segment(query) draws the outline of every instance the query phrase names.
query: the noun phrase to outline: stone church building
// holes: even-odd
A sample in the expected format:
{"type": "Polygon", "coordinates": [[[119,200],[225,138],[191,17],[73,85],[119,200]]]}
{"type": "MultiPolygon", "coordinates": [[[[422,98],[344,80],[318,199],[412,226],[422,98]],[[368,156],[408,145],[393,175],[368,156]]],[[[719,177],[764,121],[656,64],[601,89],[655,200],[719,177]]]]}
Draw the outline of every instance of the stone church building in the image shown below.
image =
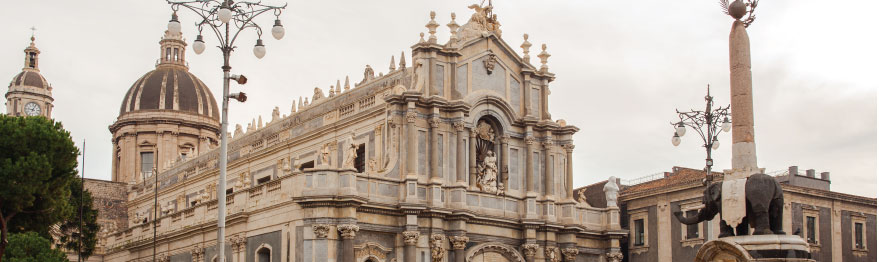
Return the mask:
{"type": "MultiPolygon", "coordinates": [[[[368,262],[413,261],[618,261],[622,258],[619,242],[628,233],[619,227],[619,210],[616,206],[597,208],[573,200],[572,135],[580,129],[551,117],[548,102],[553,74],[546,65],[550,56],[544,44],[533,60],[527,34],[515,50],[502,37],[500,26],[489,6],[477,7],[464,25],[458,25],[451,13],[450,38],[442,41],[434,35],[439,25],[432,11],[425,36],[411,47],[411,57],[393,58],[387,73],[377,73],[368,65],[361,80],[323,90],[315,87],[313,95],[293,107],[288,116],[276,108],[270,121],[236,127],[229,144],[228,157],[226,255],[228,261],[314,262],[323,261],[368,262]]],[[[214,261],[216,255],[219,113],[217,102],[210,89],[188,70],[184,37],[166,32],[159,42],[160,58],[155,69],[136,79],[121,102],[119,116],[109,129],[113,136],[112,182],[88,180],[90,187],[117,193],[95,194],[113,207],[100,205],[102,229],[98,254],[89,260],[112,261],[153,261],[153,234],[157,235],[156,253],[160,261],[214,261]]]]}

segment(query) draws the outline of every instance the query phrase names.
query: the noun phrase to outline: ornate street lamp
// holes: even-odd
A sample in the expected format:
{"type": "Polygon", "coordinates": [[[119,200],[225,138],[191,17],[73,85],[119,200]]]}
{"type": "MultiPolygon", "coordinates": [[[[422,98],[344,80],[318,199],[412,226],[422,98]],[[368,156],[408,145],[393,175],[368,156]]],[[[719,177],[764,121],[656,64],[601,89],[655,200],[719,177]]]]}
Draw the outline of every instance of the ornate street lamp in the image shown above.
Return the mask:
{"type": "Polygon", "coordinates": [[[680,143],[682,138],[686,133],[688,127],[692,128],[699,134],[703,141],[703,146],[706,151],[706,183],[710,182],[711,178],[711,169],[713,162],[711,155],[711,151],[719,148],[720,144],[717,138],[719,129],[725,132],[729,132],[731,128],[731,123],[729,119],[729,112],[730,106],[722,107],[717,107],[712,110],[713,102],[713,98],[710,94],[710,84],[707,89],[707,95],[705,96],[706,104],[705,111],[690,110],[686,112],[682,112],[676,109],[679,118],[679,122],[672,122],[671,124],[674,128],[674,133],[672,139],[672,144],[677,147],[680,143]]]}
{"type": "Polygon", "coordinates": [[[253,49],[254,55],[260,59],[265,56],[266,50],[261,38],[263,29],[254,22],[254,18],[264,13],[271,11],[276,17],[275,22],[271,31],[273,37],[279,40],[284,36],[284,29],[279,19],[282,10],[286,8],[286,3],[280,6],[264,4],[259,1],[252,2],[242,1],[237,3],[232,0],[165,0],[170,4],[173,11],[172,17],[168,24],[168,30],[173,33],[181,31],[181,25],[177,16],[177,11],[182,7],[191,10],[199,16],[200,20],[195,24],[200,32],[193,43],[193,50],[198,54],[202,53],[206,47],[202,34],[202,29],[207,28],[216,35],[223,55],[223,88],[220,138],[219,173],[219,178],[217,190],[218,202],[217,261],[221,262],[225,261],[224,243],[226,196],[228,105],[230,97],[244,103],[246,95],[242,92],[229,95],[230,80],[234,80],[240,84],[246,83],[246,77],[238,75],[230,75],[230,67],[229,62],[231,53],[236,49],[234,42],[242,31],[252,28],[256,31],[258,38],[253,49]]]}

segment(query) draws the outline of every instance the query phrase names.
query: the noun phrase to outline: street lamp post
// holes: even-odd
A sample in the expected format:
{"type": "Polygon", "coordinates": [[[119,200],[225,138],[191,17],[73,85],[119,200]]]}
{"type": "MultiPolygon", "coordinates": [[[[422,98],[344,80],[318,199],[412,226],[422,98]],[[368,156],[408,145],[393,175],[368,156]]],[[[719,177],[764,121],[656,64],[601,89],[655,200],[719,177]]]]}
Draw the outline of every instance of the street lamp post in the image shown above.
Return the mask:
{"type": "Polygon", "coordinates": [[[707,89],[707,93],[705,97],[706,102],[705,111],[689,110],[691,111],[682,112],[676,109],[679,118],[679,122],[672,122],[671,124],[675,129],[672,139],[672,144],[677,147],[680,143],[682,138],[686,133],[688,127],[692,128],[699,134],[703,141],[703,146],[706,151],[706,184],[712,180],[711,169],[713,165],[713,160],[711,156],[711,151],[719,148],[720,144],[717,139],[719,129],[725,132],[729,132],[731,127],[731,123],[729,119],[729,112],[730,106],[723,107],[719,107],[712,109],[714,103],[713,98],[710,94],[710,84],[707,89]]]}
{"type": "Polygon", "coordinates": [[[254,18],[268,11],[272,11],[276,18],[271,31],[273,37],[279,40],[284,36],[284,29],[280,22],[279,17],[286,4],[280,6],[264,4],[258,1],[254,2],[241,1],[236,3],[232,0],[165,0],[170,4],[173,11],[172,17],[168,24],[168,30],[172,33],[180,32],[181,26],[177,16],[177,12],[181,6],[197,14],[201,20],[195,24],[199,30],[199,34],[193,44],[193,49],[198,55],[205,50],[205,43],[201,33],[203,28],[207,27],[215,34],[219,42],[219,47],[223,55],[223,87],[221,119],[219,164],[219,179],[217,189],[218,206],[217,257],[217,262],[225,262],[224,242],[226,195],[228,105],[230,97],[244,103],[246,95],[242,92],[229,95],[230,80],[235,80],[240,84],[245,84],[247,79],[242,75],[230,75],[231,66],[229,64],[230,55],[235,49],[234,42],[242,31],[252,27],[257,33],[258,38],[253,50],[254,55],[260,59],[265,56],[266,50],[261,38],[263,29],[253,21],[254,18]]]}

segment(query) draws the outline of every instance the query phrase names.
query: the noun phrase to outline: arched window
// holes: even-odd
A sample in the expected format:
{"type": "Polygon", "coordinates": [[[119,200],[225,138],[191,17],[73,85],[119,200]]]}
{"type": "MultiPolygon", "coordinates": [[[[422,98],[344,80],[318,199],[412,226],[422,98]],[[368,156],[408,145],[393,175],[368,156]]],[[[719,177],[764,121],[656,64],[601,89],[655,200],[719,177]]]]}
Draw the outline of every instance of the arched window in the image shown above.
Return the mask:
{"type": "Polygon", "coordinates": [[[270,246],[266,244],[262,244],[256,249],[255,260],[257,262],[270,262],[272,257],[272,253],[271,246],[270,246]]]}

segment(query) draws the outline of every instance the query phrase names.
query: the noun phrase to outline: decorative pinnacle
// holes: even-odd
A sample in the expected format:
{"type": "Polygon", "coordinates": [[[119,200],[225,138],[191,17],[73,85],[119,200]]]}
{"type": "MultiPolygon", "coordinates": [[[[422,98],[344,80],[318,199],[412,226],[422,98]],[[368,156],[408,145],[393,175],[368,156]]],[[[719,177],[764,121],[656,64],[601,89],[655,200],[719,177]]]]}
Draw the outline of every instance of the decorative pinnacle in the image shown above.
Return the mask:
{"type": "Polygon", "coordinates": [[[400,68],[401,70],[406,68],[406,64],[404,51],[401,51],[400,66],[400,68]]]}
{"type": "Polygon", "coordinates": [[[390,72],[392,72],[396,70],[395,59],[394,61],[394,56],[391,56],[390,64],[389,68],[390,72]]]}
{"type": "Polygon", "coordinates": [[[754,12],[759,0],[735,0],[731,3],[729,3],[729,0],[719,0],[719,3],[724,13],[732,17],[737,20],[741,20],[746,28],[755,20],[754,12]],[[746,19],[743,20],[741,19],[747,15],[746,19]]]}
{"type": "Polygon", "coordinates": [[[344,85],[344,90],[347,91],[350,89],[349,78],[346,74],[345,84],[344,85]]]}
{"type": "Polygon", "coordinates": [[[456,23],[455,18],[456,20],[456,15],[453,11],[451,14],[451,21],[447,26],[449,27],[450,31],[450,41],[448,42],[452,43],[456,42],[458,39],[457,35],[457,31],[460,26],[456,23]]]}
{"type": "Polygon", "coordinates": [[[337,79],[336,88],[337,93],[341,93],[341,85],[340,80],[337,79]]]}
{"type": "Polygon", "coordinates": [[[523,35],[524,40],[521,46],[520,46],[523,50],[524,55],[523,58],[524,62],[530,64],[530,54],[529,56],[530,51],[529,50],[532,45],[528,40],[529,36],[527,33],[523,35]]]}
{"type": "Polygon", "coordinates": [[[540,59],[542,64],[540,70],[545,72],[548,71],[547,61],[548,59],[551,55],[547,52],[546,51],[547,47],[546,44],[542,44],[542,51],[538,56],[540,59]]]}
{"type": "Polygon", "coordinates": [[[435,17],[436,15],[434,11],[430,11],[430,19],[429,23],[425,25],[427,27],[430,34],[428,42],[432,43],[436,43],[437,39],[435,35],[436,31],[436,28],[440,25],[435,21],[435,17]]]}
{"type": "Polygon", "coordinates": [[[424,34],[422,31],[420,34],[420,38],[419,43],[425,43],[424,34]]]}

